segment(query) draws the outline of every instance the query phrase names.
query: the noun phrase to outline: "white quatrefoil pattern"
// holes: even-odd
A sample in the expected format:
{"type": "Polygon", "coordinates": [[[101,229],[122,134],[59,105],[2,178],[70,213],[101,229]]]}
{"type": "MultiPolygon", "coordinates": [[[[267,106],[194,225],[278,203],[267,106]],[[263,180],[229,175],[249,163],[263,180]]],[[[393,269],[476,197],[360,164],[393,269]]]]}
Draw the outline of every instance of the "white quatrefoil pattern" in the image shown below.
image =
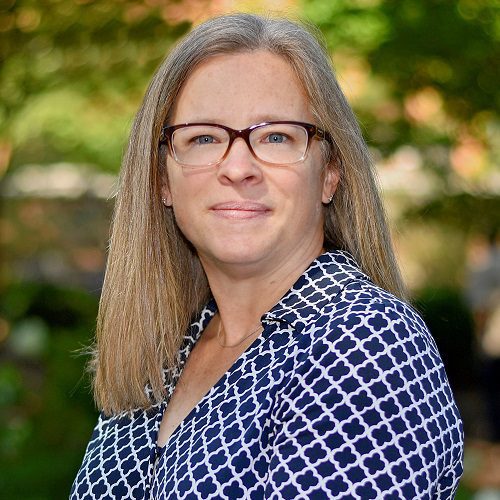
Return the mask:
{"type": "Polygon", "coordinates": [[[179,365],[166,389],[166,400],[150,409],[99,418],[71,492],[72,499],[452,499],[462,472],[463,436],[462,425],[436,345],[419,315],[409,306],[373,284],[345,251],[324,252],[315,260],[276,306],[262,317],[263,332],[185,418],[161,450],[155,445],[161,418],[189,353],[216,310],[216,303],[210,302],[190,328],[179,354],[179,365]]]}

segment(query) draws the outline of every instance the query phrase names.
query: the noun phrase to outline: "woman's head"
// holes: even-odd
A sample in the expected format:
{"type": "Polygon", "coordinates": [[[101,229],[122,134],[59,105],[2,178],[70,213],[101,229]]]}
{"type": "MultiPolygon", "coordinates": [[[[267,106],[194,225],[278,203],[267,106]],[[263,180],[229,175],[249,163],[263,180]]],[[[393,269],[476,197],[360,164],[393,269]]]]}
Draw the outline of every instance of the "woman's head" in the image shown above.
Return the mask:
{"type": "MultiPolygon", "coordinates": [[[[209,294],[206,278],[196,252],[179,229],[172,210],[164,207],[161,201],[165,194],[167,166],[167,146],[159,144],[162,128],[172,124],[182,90],[196,70],[223,56],[242,54],[267,54],[284,63],[303,92],[311,122],[325,130],[333,140],[321,142],[321,168],[317,170],[319,177],[335,171],[340,178],[332,203],[320,207],[325,247],[346,249],[353,254],[363,269],[378,284],[402,296],[403,290],[394,257],[369,155],[355,118],[334,76],[327,52],[314,35],[295,22],[246,14],[235,14],[210,20],[196,28],[176,45],[154,76],[134,123],[123,164],[116,204],[108,263],[98,322],[95,384],[97,401],[107,412],[144,403],[143,386],[148,381],[151,385],[154,399],[161,400],[163,388],[162,366],[174,366],[179,344],[189,323],[209,294]]],[[[252,123],[233,124],[231,128],[246,128],[252,123]]]]}
{"type": "Polygon", "coordinates": [[[254,50],[210,57],[198,65],[185,82],[178,95],[168,123],[175,124],[168,139],[171,151],[167,158],[167,179],[163,191],[167,205],[172,207],[177,225],[194,247],[206,272],[209,267],[230,266],[232,275],[258,275],[274,273],[279,269],[288,274],[308,265],[321,251],[323,244],[323,205],[334,192],[338,178],[338,169],[326,166],[321,147],[324,140],[314,125],[309,99],[296,75],[285,59],[266,50],[254,50]],[[243,135],[231,143],[231,133],[243,135]],[[248,133],[248,143],[244,139],[246,129],[248,133]]]}

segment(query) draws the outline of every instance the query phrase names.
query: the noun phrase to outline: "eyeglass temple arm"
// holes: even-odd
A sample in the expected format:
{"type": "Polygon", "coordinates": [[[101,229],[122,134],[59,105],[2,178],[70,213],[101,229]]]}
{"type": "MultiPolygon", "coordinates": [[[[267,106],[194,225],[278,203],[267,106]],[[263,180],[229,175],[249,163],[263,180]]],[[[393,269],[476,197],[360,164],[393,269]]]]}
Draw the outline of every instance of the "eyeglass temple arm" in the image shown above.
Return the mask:
{"type": "Polygon", "coordinates": [[[164,126],[166,127],[162,127],[159,139],[159,143],[162,144],[166,143],[167,141],[167,129],[168,127],[164,126]]]}

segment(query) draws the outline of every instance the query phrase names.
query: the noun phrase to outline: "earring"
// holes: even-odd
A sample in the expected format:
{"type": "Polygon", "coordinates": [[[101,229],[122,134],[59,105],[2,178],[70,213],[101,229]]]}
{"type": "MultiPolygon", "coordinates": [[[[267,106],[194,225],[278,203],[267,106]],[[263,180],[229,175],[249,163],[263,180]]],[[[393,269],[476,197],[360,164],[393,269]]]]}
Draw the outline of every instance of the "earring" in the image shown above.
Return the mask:
{"type": "Polygon", "coordinates": [[[333,195],[332,193],[328,199],[328,203],[331,203],[333,199],[333,195]]]}
{"type": "Polygon", "coordinates": [[[162,198],[162,203],[165,205],[167,205],[167,201],[165,197],[162,198]]]}

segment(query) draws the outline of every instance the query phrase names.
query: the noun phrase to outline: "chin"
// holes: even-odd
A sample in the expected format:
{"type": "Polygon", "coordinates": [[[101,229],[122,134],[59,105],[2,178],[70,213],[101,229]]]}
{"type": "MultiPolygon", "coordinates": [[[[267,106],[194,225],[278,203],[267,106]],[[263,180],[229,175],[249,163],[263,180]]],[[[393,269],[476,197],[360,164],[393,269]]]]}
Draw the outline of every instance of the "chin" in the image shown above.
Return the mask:
{"type": "Polygon", "coordinates": [[[271,256],[271,249],[256,245],[251,243],[249,244],[240,241],[237,243],[228,243],[218,248],[214,249],[210,252],[201,252],[200,255],[203,261],[203,254],[212,261],[225,265],[239,265],[237,266],[253,265],[266,260],[271,256]]]}

